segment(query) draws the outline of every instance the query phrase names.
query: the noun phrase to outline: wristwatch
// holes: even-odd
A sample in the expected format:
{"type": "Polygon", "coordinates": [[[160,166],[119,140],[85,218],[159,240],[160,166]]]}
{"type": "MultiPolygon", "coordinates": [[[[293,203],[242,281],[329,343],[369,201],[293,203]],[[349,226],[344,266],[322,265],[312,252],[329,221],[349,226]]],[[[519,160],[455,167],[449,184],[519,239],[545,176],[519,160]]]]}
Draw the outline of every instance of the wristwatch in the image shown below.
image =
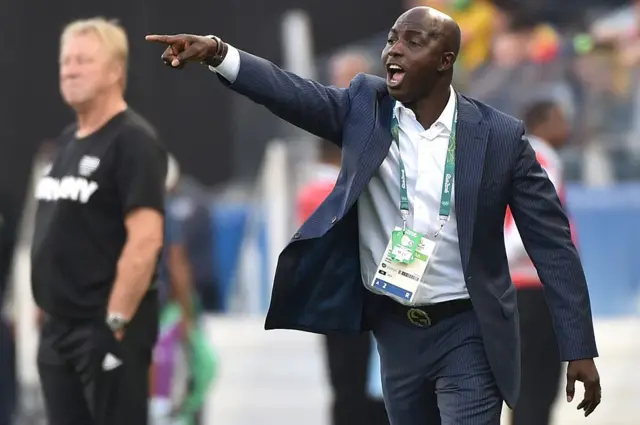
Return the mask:
{"type": "Polygon", "coordinates": [[[116,332],[121,331],[125,329],[129,322],[123,315],[116,313],[109,313],[106,319],[106,323],[112,332],[116,332]]]}
{"type": "Polygon", "coordinates": [[[215,68],[221,64],[225,57],[228,49],[228,46],[218,37],[214,35],[208,35],[205,37],[212,39],[216,41],[216,51],[213,55],[208,57],[204,59],[202,63],[215,68]]]}

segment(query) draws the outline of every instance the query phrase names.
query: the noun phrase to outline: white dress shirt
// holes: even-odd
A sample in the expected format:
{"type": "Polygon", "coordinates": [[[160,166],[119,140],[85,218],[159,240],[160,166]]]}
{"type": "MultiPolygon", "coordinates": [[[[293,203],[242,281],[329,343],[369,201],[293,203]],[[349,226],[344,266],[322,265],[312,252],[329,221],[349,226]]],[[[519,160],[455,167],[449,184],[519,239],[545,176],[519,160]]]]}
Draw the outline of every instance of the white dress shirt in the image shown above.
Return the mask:
{"type": "MultiPolygon", "coordinates": [[[[416,231],[425,234],[433,234],[440,225],[439,212],[445,160],[454,113],[456,100],[455,92],[451,88],[449,101],[441,115],[429,129],[425,130],[417,120],[413,112],[397,102],[394,108],[399,124],[399,142],[407,178],[407,188],[411,213],[407,225],[416,231]]],[[[370,286],[395,226],[401,226],[399,169],[398,165],[399,151],[396,143],[392,143],[388,155],[359,198],[358,207],[361,271],[363,283],[369,290],[376,291],[370,286]]],[[[455,202],[452,195],[450,218],[440,233],[440,239],[414,300],[414,304],[423,305],[458,299],[469,298],[463,274],[458,239],[455,202]]],[[[231,83],[235,81],[241,65],[239,51],[229,44],[227,55],[218,68],[209,67],[231,83]]],[[[456,191],[453,183],[452,194],[456,191]]]]}
{"type": "MultiPolygon", "coordinates": [[[[455,107],[455,93],[452,88],[448,103],[440,116],[428,130],[424,129],[411,110],[396,102],[394,110],[399,123],[399,144],[407,178],[407,189],[410,206],[410,215],[407,225],[417,232],[432,236],[440,226],[439,213],[446,155],[455,107]]],[[[392,143],[389,153],[359,198],[358,203],[361,273],[364,284],[369,288],[395,226],[403,226],[400,211],[399,152],[397,143],[392,143]]],[[[452,195],[450,218],[440,233],[440,239],[414,299],[414,304],[425,305],[469,297],[464,278],[458,241],[455,201],[452,195]]]]}

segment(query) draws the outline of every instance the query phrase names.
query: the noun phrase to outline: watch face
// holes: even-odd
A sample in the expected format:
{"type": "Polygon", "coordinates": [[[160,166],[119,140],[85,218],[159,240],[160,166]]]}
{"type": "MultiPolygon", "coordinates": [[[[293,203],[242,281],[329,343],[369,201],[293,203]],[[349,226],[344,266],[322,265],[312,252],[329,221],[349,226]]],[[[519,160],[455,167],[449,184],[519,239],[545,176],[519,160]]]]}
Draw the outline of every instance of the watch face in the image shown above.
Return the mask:
{"type": "Polygon", "coordinates": [[[120,317],[109,317],[107,320],[107,325],[113,330],[119,330],[125,327],[127,322],[126,321],[126,320],[120,317]]]}

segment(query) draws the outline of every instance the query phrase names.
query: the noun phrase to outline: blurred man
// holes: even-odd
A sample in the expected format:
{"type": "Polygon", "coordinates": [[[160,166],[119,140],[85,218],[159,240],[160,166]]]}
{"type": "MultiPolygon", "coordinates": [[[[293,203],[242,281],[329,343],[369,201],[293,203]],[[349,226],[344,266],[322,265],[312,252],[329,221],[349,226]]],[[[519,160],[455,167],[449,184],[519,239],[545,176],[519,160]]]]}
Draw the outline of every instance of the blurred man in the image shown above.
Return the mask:
{"type": "MultiPolygon", "coordinates": [[[[181,308],[184,329],[189,329],[193,327],[195,320],[195,308],[196,296],[193,285],[191,268],[183,238],[180,220],[170,206],[167,206],[167,211],[165,215],[165,229],[164,246],[159,269],[159,299],[160,309],[171,300],[177,302],[181,308]]],[[[178,164],[174,157],[170,154],[168,163],[166,185],[167,193],[169,197],[175,190],[180,177],[178,164]]]]}
{"type": "MultiPolygon", "coordinates": [[[[367,382],[371,365],[370,354],[372,347],[372,337],[369,331],[358,335],[334,334],[325,336],[325,349],[330,382],[333,394],[333,401],[331,415],[333,425],[389,424],[383,400],[370,397],[367,393],[367,382]]],[[[300,224],[307,220],[332,191],[340,172],[341,158],[341,150],[327,141],[322,141],[321,162],[316,166],[315,175],[312,179],[299,193],[297,202],[298,220],[300,224]]],[[[331,84],[341,88],[348,87],[351,80],[360,72],[370,73],[372,69],[372,62],[365,54],[355,51],[348,51],[332,57],[329,67],[331,84]]]]}
{"type": "Polygon", "coordinates": [[[197,295],[199,307],[205,312],[221,312],[224,308],[224,301],[219,278],[217,264],[212,264],[212,259],[217,257],[213,241],[216,237],[211,218],[211,201],[209,192],[196,181],[187,175],[181,173],[177,161],[172,156],[169,162],[168,179],[173,179],[171,187],[167,195],[166,228],[180,229],[179,238],[180,249],[190,267],[190,277],[193,289],[197,295]]]}
{"type": "Polygon", "coordinates": [[[372,61],[364,51],[354,50],[348,50],[333,56],[329,63],[329,77],[332,85],[340,88],[344,88],[348,87],[352,79],[359,73],[371,73],[373,69],[372,61]]]}
{"type": "Polygon", "coordinates": [[[522,109],[522,103],[527,101],[522,99],[522,92],[527,95],[535,89],[534,83],[538,83],[540,78],[536,75],[536,79],[532,82],[532,68],[528,54],[535,25],[535,21],[526,14],[523,18],[519,16],[511,17],[504,31],[497,33],[492,41],[491,50],[491,60],[483,64],[472,76],[470,83],[470,91],[472,95],[494,107],[507,113],[514,114],[520,113],[522,109]],[[515,92],[506,88],[512,86],[519,88],[515,92]],[[514,93],[520,94],[516,97],[514,93]]]}
{"type": "MultiPolygon", "coordinates": [[[[510,211],[508,211],[505,227],[505,242],[511,275],[518,292],[518,307],[520,314],[520,323],[522,346],[522,373],[521,394],[513,412],[512,421],[513,425],[549,425],[553,405],[559,389],[561,374],[561,361],[556,336],[540,279],[534,266],[528,256],[510,211]]],[[[569,128],[568,123],[559,105],[550,101],[542,101],[529,106],[524,115],[529,140],[536,153],[537,160],[544,168],[564,203],[564,190],[562,162],[556,151],[566,142],[569,136],[569,128]]]]}
{"type": "MultiPolygon", "coordinates": [[[[182,215],[171,207],[171,202],[167,202],[167,210],[165,216],[165,229],[164,248],[159,267],[160,333],[158,341],[154,349],[154,359],[151,376],[151,406],[150,411],[153,425],[176,422],[185,425],[193,425],[199,422],[201,408],[215,372],[215,361],[214,354],[200,326],[199,319],[199,298],[194,287],[190,264],[185,243],[182,215]],[[183,390],[177,395],[176,388],[183,390]],[[187,382],[187,386],[178,384],[187,382]]],[[[166,186],[169,197],[173,194],[180,179],[180,168],[176,159],[170,154],[168,164],[166,186]]]]}
{"type": "Polygon", "coordinates": [[[59,149],[53,162],[35,188],[38,205],[31,254],[32,291],[37,305],[44,313],[38,357],[38,365],[49,425],[145,425],[147,420],[148,372],[158,324],[157,290],[152,286],[163,239],[164,184],[168,159],[152,128],[142,117],[128,107],[124,99],[128,56],[128,43],[125,31],[114,23],[98,18],[73,22],[62,32],[60,50],[60,87],[63,99],[76,112],[76,121],[59,136],[59,149]]]}
{"type": "Polygon", "coordinates": [[[540,26],[534,13],[526,10],[520,10],[507,16],[504,29],[495,34],[492,46],[491,59],[478,68],[471,77],[469,85],[471,95],[504,112],[518,116],[526,106],[542,96],[549,96],[561,103],[563,108],[570,114],[575,107],[574,91],[568,83],[564,67],[561,63],[549,59],[554,53],[553,43],[541,42],[543,36],[553,38],[556,34],[548,32],[549,28],[540,26]]]}

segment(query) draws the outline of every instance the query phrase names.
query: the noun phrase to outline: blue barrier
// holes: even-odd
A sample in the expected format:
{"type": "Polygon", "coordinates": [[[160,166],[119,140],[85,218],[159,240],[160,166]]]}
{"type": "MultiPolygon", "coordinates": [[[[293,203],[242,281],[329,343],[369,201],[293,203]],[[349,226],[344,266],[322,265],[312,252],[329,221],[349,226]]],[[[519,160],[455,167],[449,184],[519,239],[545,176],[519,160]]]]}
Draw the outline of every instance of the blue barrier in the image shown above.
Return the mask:
{"type": "Polygon", "coordinates": [[[271,280],[268,271],[270,267],[268,263],[268,244],[269,228],[265,220],[262,221],[258,238],[258,244],[260,251],[262,254],[259,259],[261,270],[265,271],[263,274],[260,284],[261,303],[261,307],[264,312],[268,310],[270,298],[271,298],[271,280]]]}
{"type": "Polygon", "coordinates": [[[236,203],[230,204],[216,203],[211,207],[212,233],[212,237],[214,246],[212,264],[219,277],[220,293],[223,309],[226,310],[232,293],[232,286],[239,263],[241,247],[244,239],[246,226],[250,212],[249,205],[236,203]]]}
{"type": "Polygon", "coordinates": [[[640,257],[638,253],[638,244],[640,233],[640,184],[629,184],[606,188],[587,188],[577,185],[568,187],[567,199],[568,209],[576,225],[578,246],[582,258],[589,287],[594,314],[598,316],[613,316],[640,313],[640,257]]]}
{"type": "MultiPolygon", "coordinates": [[[[575,223],[579,248],[589,285],[594,314],[600,317],[633,314],[640,314],[640,250],[637,244],[640,239],[640,184],[625,184],[607,188],[587,188],[577,185],[569,185],[567,196],[568,209],[575,223]]],[[[216,239],[215,243],[217,255],[213,262],[224,267],[219,267],[223,299],[228,300],[238,264],[240,249],[251,207],[244,204],[216,204],[212,211],[213,228],[216,239]]],[[[263,254],[258,260],[262,270],[266,270],[266,255],[268,228],[263,222],[262,229],[258,236],[258,245],[263,254]]],[[[255,285],[263,300],[263,308],[267,307],[269,296],[269,283],[266,275],[255,285]]]]}

